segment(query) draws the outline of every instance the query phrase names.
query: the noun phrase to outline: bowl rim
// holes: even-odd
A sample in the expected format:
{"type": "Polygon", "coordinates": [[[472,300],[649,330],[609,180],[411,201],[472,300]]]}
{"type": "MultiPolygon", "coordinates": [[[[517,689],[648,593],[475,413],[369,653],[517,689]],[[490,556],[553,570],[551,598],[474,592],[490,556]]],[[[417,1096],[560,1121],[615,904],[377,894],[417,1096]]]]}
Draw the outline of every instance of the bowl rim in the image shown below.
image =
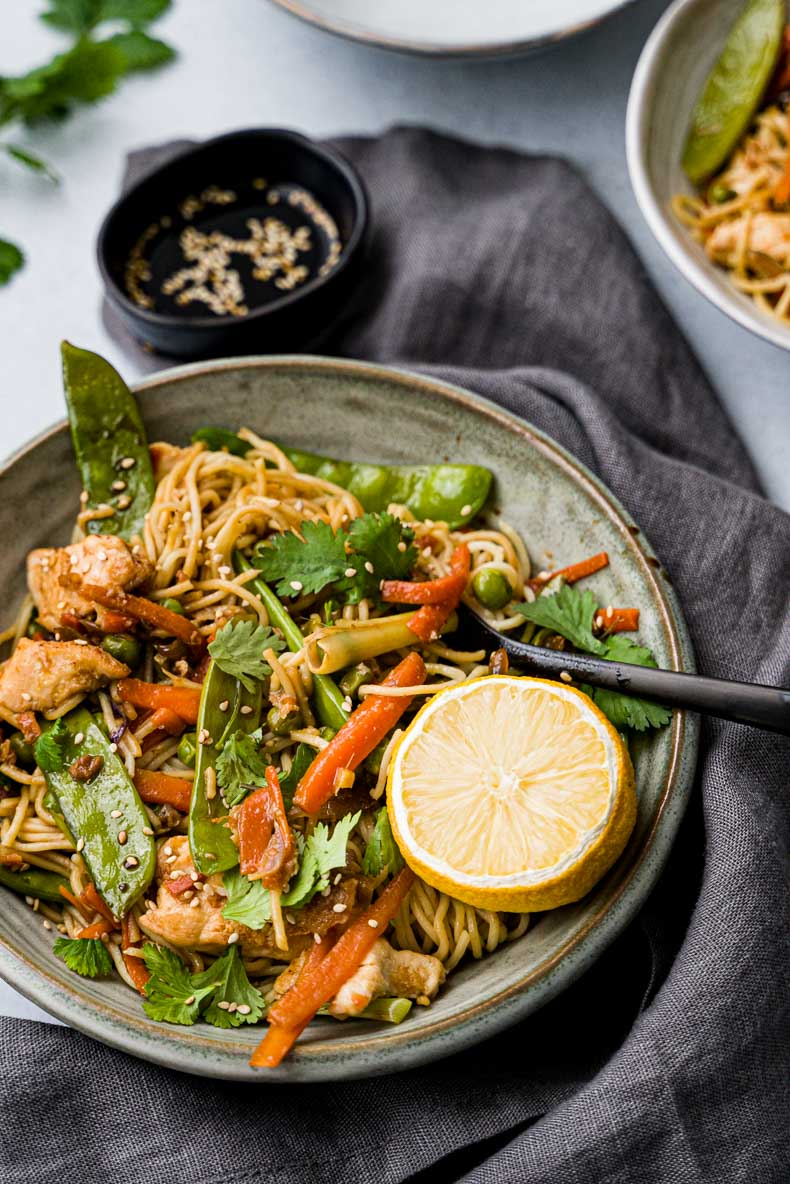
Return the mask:
{"type": "Polygon", "coordinates": [[[465,45],[448,46],[439,42],[378,35],[361,25],[342,19],[330,19],[318,14],[306,0],[270,0],[273,4],[308,24],[334,36],[388,51],[424,57],[460,60],[482,60],[501,57],[511,57],[535,52],[582,33],[607,20],[616,13],[636,2],[636,0],[607,0],[607,5],[590,18],[573,22],[538,36],[522,37],[514,41],[494,41],[465,45]]]}
{"type": "Polygon", "coordinates": [[[715,282],[701,262],[696,259],[687,245],[677,235],[669,213],[656,197],[651,180],[648,160],[651,137],[650,123],[654,99],[659,77],[667,62],[669,37],[690,10],[703,0],[674,0],[655,25],[642,50],[633,75],[628,98],[625,126],[626,157],[631,184],[640,210],[655,238],[681,275],[705,298],[727,316],[754,334],[785,350],[790,350],[790,327],[783,328],[757,309],[741,304],[733,290],[732,294],[715,282]]]}
{"type": "MultiPolygon", "coordinates": [[[[16,941],[0,936],[0,977],[46,1011],[85,1034],[132,1055],[180,1071],[224,1079],[272,1083],[346,1079],[395,1072],[449,1055],[492,1035],[539,1009],[578,978],[636,916],[663,869],[691,793],[698,749],[699,716],[675,710],[670,727],[671,751],[655,815],[640,847],[604,878],[605,891],[598,910],[550,958],[478,1003],[469,1004],[461,1013],[433,1020],[415,1033],[396,1028],[327,1041],[319,1038],[302,1044],[298,1056],[264,1076],[247,1066],[246,1057],[260,1038],[257,1029],[251,1029],[248,1042],[222,1047],[195,1028],[181,1029],[149,1020],[142,1011],[135,1021],[109,1003],[98,1006],[81,993],[81,979],[64,988],[16,941]]],[[[391,366],[317,356],[275,355],[221,359],[170,368],[143,379],[131,388],[138,394],[197,378],[212,370],[279,370],[393,382],[418,393],[435,396],[495,421],[552,462],[582,491],[617,530],[651,592],[671,655],[671,669],[696,670],[693,648],[677,597],[641,529],[605,485],[583,464],[541,430],[480,395],[434,377],[391,366]]],[[[16,451],[0,468],[0,475],[51,437],[69,429],[64,418],[16,451]]]]}
{"type": "Polygon", "coordinates": [[[370,203],[364,180],[349,160],[336,148],[316,141],[300,131],[277,127],[245,127],[195,142],[154,167],[118,196],[104,217],[99,230],[95,248],[97,263],[108,299],[127,316],[154,328],[176,331],[226,330],[243,326],[279,313],[332,283],[349,267],[363,243],[369,225],[370,203]],[[348,187],[354,206],[354,218],[351,232],[336,264],[324,275],[317,275],[300,287],[285,293],[241,316],[202,316],[185,318],[142,308],[129,298],[117,281],[109,265],[108,241],[115,221],[138,197],[140,190],[174,165],[225,142],[246,137],[283,141],[315,157],[342,177],[348,187]]]}

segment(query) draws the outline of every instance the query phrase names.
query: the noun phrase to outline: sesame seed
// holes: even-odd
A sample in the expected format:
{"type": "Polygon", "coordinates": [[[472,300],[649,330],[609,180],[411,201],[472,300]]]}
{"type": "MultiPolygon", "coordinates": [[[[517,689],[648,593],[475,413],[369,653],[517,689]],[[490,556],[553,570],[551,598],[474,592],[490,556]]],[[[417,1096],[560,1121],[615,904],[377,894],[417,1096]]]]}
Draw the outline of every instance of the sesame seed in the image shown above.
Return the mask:
{"type": "Polygon", "coordinates": [[[421,552],[423,557],[430,557],[432,554],[432,548],[429,546],[425,546],[421,552]]]}
{"type": "Polygon", "coordinates": [[[195,908],[199,907],[200,903],[199,897],[191,900],[189,906],[191,908],[195,908]]]}
{"type": "Polygon", "coordinates": [[[212,744],[212,739],[207,729],[203,728],[200,732],[198,736],[198,740],[199,744],[203,745],[212,744]]]}
{"type": "Polygon", "coordinates": [[[569,672],[562,670],[559,675],[560,680],[566,683],[572,683],[572,677],[569,672]]]}
{"type": "Polygon", "coordinates": [[[237,1008],[238,1013],[242,1015],[246,1015],[250,1014],[251,1010],[250,1006],[246,1004],[240,1004],[237,1008]]]}
{"type": "Polygon", "coordinates": [[[124,510],[128,508],[131,504],[131,497],[127,494],[122,494],[117,500],[117,508],[120,510],[124,510]]]}
{"type": "Polygon", "coordinates": [[[292,925],[296,923],[296,919],[294,914],[286,911],[285,916],[287,922],[292,925]]]}
{"type": "Polygon", "coordinates": [[[185,1005],[192,1005],[195,1001],[195,994],[188,996],[184,1001],[185,1005]]]}
{"type": "Polygon", "coordinates": [[[60,611],[61,610],[65,609],[66,605],[66,601],[62,600],[57,603],[57,607],[60,611]]]}
{"type": "Polygon", "coordinates": [[[177,855],[171,854],[164,859],[167,864],[171,864],[177,861],[177,855]]]}
{"type": "MultiPolygon", "coordinates": [[[[218,568],[218,573],[221,578],[227,578],[232,572],[232,567],[225,565],[223,565],[218,568]]],[[[301,590],[301,586],[296,590],[301,590]]]]}
{"type": "Polygon", "coordinates": [[[120,845],[124,845],[127,841],[127,832],[124,830],[120,830],[118,833],[117,838],[120,845]]]}
{"type": "Polygon", "coordinates": [[[333,882],[335,886],[341,881],[342,877],[342,872],[338,872],[334,878],[333,882]]]}
{"type": "Polygon", "coordinates": [[[228,1008],[228,1013],[233,1013],[237,1010],[238,1006],[237,1002],[231,1002],[228,1008]]]}
{"type": "Polygon", "coordinates": [[[397,545],[397,550],[402,553],[407,550],[407,545],[404,541],[400,541],[397,545]]]}
{"type": "Polygon", "coordinates": [[[348,712],[352,710],[353,705],[350,696],[346,696],[342,702],[342,706],[344,710],[348,712]]]}
{"type": "Polygon", "coordinates": [[[366,571],[370,574],[374,574],[374,566],[370,561],[366,561],[364,565],[366,571]]]}
{"type": "Polygon", "coordinates": [[[110,816],[113,818],[120,818],[122,815],[122,811],[118,809],[115,809],[110,812],[110,816]]]}
{"type": "Polygon", "coordinates": [[[171,845],[169,843],[163,847],[163,851],[165,855],[172,855],[173,853],[171,845]]]}
{"type": "Polygon", "coordinates": [[[43,928],[48,931],[52,929],[52,925],[50,921],[46,919],[41,923],[43,924],[43,928]]]}
{"type": "Polygon", "coordinates": [[[135,868],[139,865],[139,860],[134,856],[129,856],[124,862],[124,866],[127,870],[131,870],[135,868]]]}
{"type": "Polygon", "coordinates": [[[252,706],[247,705],[243,705],[240,709],[240,714],[246,716],[252,714],[253,710],[252,706]]]}
{"type": "Polygon", "coordinates": [[[84,639],[77,638],[73,640],[75,644],[86,646],[87,644],[88,646],[88,641],[84,639]]]}
{"type": "Polygon", "coordinates": [[[611,619],[613,616],[613,610],[612,606],[607,606],[605,613],[607,619],[611,619]]]}
{"type": "Polygon", "coordinates": [[[26,702],[30,702],[32,698],[31,694],[27,692],[22,692],[21,697],[26,702]]]}
{"type": "Polygon", "coordinates": [[[219,710],[224,713],[228,711],[229,705],[229,700],[226,699],[219,703],[219,710]]]}
{"type": "Polygon", "coordinates": [[[350,567],[345,570],[345,578],[351,578],[356,577],[357,571],[354,567],[350,567]]]}
{"type": "Polygon", "coordinates": [[[379,923],[375,918],[371,918],[367,921],[369,926],[374,929],[378,928],[379,923]]]}
{"type": "Polygon", "coordinates": [[[79,853],[83,850],[85,843],[84,837],[80,837],[76,845],[76,849],[79,853]]]}
{"type": "Polygon", "coordinates": [[[299,581],[295,580],[290,582],[290,586],[293,591],[299,592],[303,590],[303,583],[299,581]]]}
{"type": "Polygon", "coordinates": [[[144,826],[142,829],[142,833],[147,836],[153,836],[154,832],[149,826],[144,826]]]}
{"type": "Polygon", "coordinates": [[[211,852],[205,852],[204,858],[209,861],[215,861],[217,857],[215,853],[211,852]]]}
{"type": "Polygon", "coordinates": [[[85,738],[84,733],[79,732],[74,736],[74,741],[75,745],[79,745],[83,743],[85,738]]]}
{"type": "Polygon", "coordinates": [[[229,945],[237,943],[239,939],[238,933],[234,932],[228,938],[228,943],[229,945]]]}
{"type": "Polygon", "coordinates": [[[181,878],[182,873],[179,869],[175,869],[170,871],[169,876],[172,879],[181,878]]]}
{"type": "Polygon", "coordinates": [[[320,943],[322,939],[320,934],[316,933],[313,934],[313,939],[316,944],[320,944],[320,943]]]}
{"type": "Polygon", "coordinates": [[[117,743],[113,742],[110,743],[109,747],[111,752],[115,753],[118,749],[118,747],[117,743]]]}
{"type": "Polygon", "coordinates": [[[229,1002],[225,1000],[222,1000],[217,1003],[217,1008],[224,1010],[229,1010],[230,1006],[229,1002]]]}
{"type": "Polygon", "coordinates": [[[346,904],[338,903],[333,906],[333,912],[339,914],[344,912],[348,909],[346,904]]]}
{"type": "Polygon", "coordinates": [[[127,488],[127,484],[123,479],[118,479],[113,481],[111,487],[112,491],[117,492],[122,492],[127,488]]]}
{"type": "Polygon", "coordinates": [[[472,506],[467,503],[461,509],[461,514],[464,518],[472,513],[472,506]]]}
{"type": "Polygon", "coordinates": [[[127,456],[121,460],[119,465],[120,469],[125,470],[129,470],[135,466],[136,462],[134,458],[127,456]]]}
{"type": "Polygon", "coordinates": [[[34,912],[38,912],[40,905],[40,900],[37,898],[33,898],[32,908],[34,912]]]}
{"type": "Polygon", "coordinates": [[[105,562],[108,557],[106,551],[102,549],[97,552],[98,557],[100,561],[105,562]]]}

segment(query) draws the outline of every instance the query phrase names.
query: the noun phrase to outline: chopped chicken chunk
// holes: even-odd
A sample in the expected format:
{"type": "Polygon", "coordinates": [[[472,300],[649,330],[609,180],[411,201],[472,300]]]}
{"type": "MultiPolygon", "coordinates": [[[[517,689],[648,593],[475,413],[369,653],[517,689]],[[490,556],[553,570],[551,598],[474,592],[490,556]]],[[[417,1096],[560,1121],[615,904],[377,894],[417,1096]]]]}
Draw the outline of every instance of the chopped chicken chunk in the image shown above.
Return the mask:
{"type": "Polygon", "coordinates": [[[346,1018],[358,1015],[375,999],[386,996],[430,999],[436,994],[445,977],[445,970],[440,960],[434,956],[408,951],[397,951],[382,937],[375,944],[357,971],[342,987],[329,1005],[329,1012],[337,1018],[346,1018]]]}
{"type": "Polygon", "coordinates": [[[153,572],[153,566],[141,555],[136,555],[123,540],[111,535],[88,535],[81,541],[63,548],[34,550],[29,554],[27,563],[28,583],[37,608],[39,618],[44,627],[52,631],[60,627],[63,614],[68,612],[79,618],[92,617],[98,606],[83,598],[77,590],[64,585],[64,580],[75,575],[86,583],[106,588],[120,588],[128,592],[149,579],[153,572]]]}
{"type": "MultiPolygon", "coordinates": [[[[767,256],[783,266],[787,266],[790,261],[790,214],[760,212],[752,216],[748,229],[748,247],[751,252],[767,256]]],[[[715,227],[706,243],[706,252],[716,262],[731,267],[735,265],[745,227],[744,216],[721,223],[715,227]]]]}
{"type": "Polygon", "coordinates": [[[103,686],[110,680],[125,677],[130,673],[128,667],[97,647],[76,642],[34,641],[22,637],[10,659],[0,667],[0,713],[13,716],[29,712],[46,712],[54,710],[103,686]]]}
{"type": "Polygon", "coordinates": [[[164,886],[169,878],[175,881],[195,872],[186,835],[169,837],[159,849],[157,865],[158,888],[156,906],[139,918],[140,928],[154,940],[160,939],[180,948],[193,948],[206,953],[221,953],[232,935],[236,933],[243,954],[250,957],[275,957],[286,960],[294,957],[312,945],[314,932],[322,933],[340,922],[341,917],[353,908],[356,898],[357,882],[352,879],[339,883],[326,898],[319,896],[304,908],[294,912],[292,922],[286,914],[286,932],[290,943],[287,953],[277,949],[271,924],[257,931],[222,916],[222,909],[226,903],[221,874],[215,873],[195,885],[194,891],[174,895],[164,886]],[[335,912],[334,905],[344,904],[342,915],[335,912]]]}

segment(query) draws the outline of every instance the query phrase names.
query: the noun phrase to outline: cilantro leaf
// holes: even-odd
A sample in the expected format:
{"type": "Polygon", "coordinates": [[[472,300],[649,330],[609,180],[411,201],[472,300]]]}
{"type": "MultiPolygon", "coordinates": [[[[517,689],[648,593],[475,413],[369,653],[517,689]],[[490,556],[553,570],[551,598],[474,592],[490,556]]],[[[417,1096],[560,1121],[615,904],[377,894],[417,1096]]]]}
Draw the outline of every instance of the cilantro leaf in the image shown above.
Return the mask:
{"type": "Polygon", "coordinates": [[[149,24],[158,19],[169,9],[172,0],[50,0],[50,9],[42,14],[40,19],[54,28],[79,35],[88,33],[99,24],[106,21],[123,22],[137,28],[149,24]]]}
{"type": "Polygon", "coordinates": [[[317,593],[341,578],[350,563],[346,554],[344,536],[334,533],[329,523],[304,521],[301,525],[302,538],[290,531],[278,535],[256,548],[255,564],[267,581],[278,581],[276,591],[279,596],[292,598],[296,595],[317,593]]]}
{"type": "Polygon", "coordinates": [[[323,890],[328,884],[328,875],[332,870],[345,866],[347,857],[346,850],[350,834],[359,821],[362,812],[358,812],[352,815],[346,815],[337,822],[331,835],[326,824],[317,823],[307,842],[307,849],[312,848],[316,858],[318,871],[320,878],[315,890],[323,890]]]}
{"type": "Polygon", "coordinates": [[[15,273],[24,266],[24,255],[16,245],[6,240],[0,239],[0,286],[7,284],[15,273]]]}
{"type": "Polygon", "coordinates": [[[337,584],[338,591],[345,593],[348,603],[357,603],[364,598],[377,599],[382,579],[405,578],[409,575],[417,559],[417,550],[412,544],[413,532],[404,526],[398,518],[391,514],[368,513],[353,521],[348,531],[349,549],[349,568],[355,570],[354,577],[346,577],[337,584]],[[397,549],[401,541],[406,545],[403,551],[397,549]]]}
{"type": "Polygon", "coordinates": [[[92,103],[112,93],[126,69],[126,59],[119,49],[108,42],[96,42],[82,38],[71,50],[55,56],[51,61],[23,76],[0,79],[0,124],[18,118],[29,124],[48,118],[63,117],[75,103],[92,103]]]}
{"type": "Polygon", "coordinates": [[[263,658],[263,651],[270,648],[279,653],[285,648],[285,643],[270,627],[261,625],[249,620],[244,620],[234,625],[232,619],[221,629],[208,647],[209,655],[223,671],[238,679],[248,691],[253,692],[255,680],[260,681],[271,673],[271,668],[263,658]]]}
{"type": "Polygon", "coordinates": [[[216,761],[216,769],[217,781],[226,803],[230,807],[237,805],[245,798],[248,784],[264,783],[267,759],[259,752],[254,736],[237,730],[225,743],[216,761]]]}
{"type": "Polygon", "coordinates": [[[2,146],[7,155],[32,171],[39,173],[54,184],[59,184],[61,178],[48,162],[27,149],[17,145],[7,143],[2,146]]]}
{"type": "Polygon", "coordinates": [[[203,1019],[214,1026],[221,1028],[233,1028],[245,1023],[256,1023],[263,1013],[263,999],[260,991],[250,983],[236,945],[231,945],[226,952],[204,971],[191,976],[192,990],[199,996],[206,988],[211,992],[209,1004],[203,1014],[203,1019]],[[250,1010],[240,1014],[238,1007],[232,1012],[217,1005],[221,1002],[234,1003],[250,1010]]]}
{"type": "Polygon", "coordinates": [[[54,943],[53,950],[56,956],[62,959],[71,970],[80,975],[91,978],[104,977],[112,971],[112,960],[104,944],[100,939],[59,937],[54,943]]]}
{"type": "Polygon", "coordinates": [[[538,597],[534,602],[517,605],[516,611],[542,628],[549,628],[569,640],[576,648],[591,654],[604,655],[604,646],[592,633],[593,620],[597,605],[596,596],[588,590],[581,594],[573,587],[565,585],[552,595],[538,597]]]}
{"type": "Polygon", "coordinates": [[[63,718],[59,717],[52,726],[39,737],[35,746],[35,757],[38,767],[44,772],[54,773],[62,771],[66,763],[66,751],[69,741],[69,732],[63,718]]]}
{"type": "Polygon", "coordinates": [[[40,15],[40,19],[51,26],[65,32],[70,32],[80,35],[89,31],[97,23],[100,4],[98,0],[50,0],[50,9],[40,15]]]}
{"type": "Polygon", "coordinates": [[[286,810],[291,807],[297,786],[315,757],[315,750],[309,745],[300,743],[297,749],[290,768],[287,773],[280,772],[279,781],[286,810]]]}
{"type": "Polygon", "coordinates": [[[222,909],[222,915],[229,920],[236,921],[254,930],[261,929],[272,920],[269,893],[258,880],[251,880],[239,870],[238,866],[223,872],[223,886],[227,894],[227,902],[222,909]]]}
{"type": "Polygon", "coordinates": [[[168,63],[176,56],[174,49],[165,42],[150,35],[139,29],[132,29],[126,32],[119,32],[107,39],[107,43],[117,48],[124,55],[126,72],[149,70],[168,63]]]}
{"type": "Polygon", "coordinates": [[[366,875],[378,876],[386,870],[393,875],[402,869],[404,862],[393,836],[386,805],[377,812],[374,828],[365,849],[362,864],[362,870],[366,875]]]}
{"type": "Polygon", "coordinates": [[[99,13],[98,21],[124,21],[134,27],[139,27],[150,24],[158,20],[171,8],[172,0],[98,0],[99,13]]]}
{"type": "Polygon", "coordinates": [[[143,958],[151,976],[143,989],[148,1000],[142,1006],[149,1018],[160,1021],[184,1025],[192,1025],[198,1019],[200,1002],[213,991],[212,985],[197,990],[185,965],[172,951],[147,943],[143,948],[143,958]]]}

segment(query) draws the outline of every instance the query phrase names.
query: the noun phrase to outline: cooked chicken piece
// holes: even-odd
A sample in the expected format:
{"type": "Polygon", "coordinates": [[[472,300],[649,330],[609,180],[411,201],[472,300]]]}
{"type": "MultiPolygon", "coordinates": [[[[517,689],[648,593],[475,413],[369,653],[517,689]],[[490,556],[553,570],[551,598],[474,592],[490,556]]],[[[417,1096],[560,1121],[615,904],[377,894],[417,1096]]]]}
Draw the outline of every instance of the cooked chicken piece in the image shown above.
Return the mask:
{"type": "MultiPolygon", "coordinates": [[[[753,215],[748,231],[748,247],[751,252],[767,256],[784,266],[790,264],[790,214],[762,212],[753,215]]],[[[744,231],[744,218],[740,217],[729,221],[723,222],[716,226],[706,243],[706,252],[716,262],[733,267],[740,248],[744,231]]]]}
{"type": "Polygon", "coordinates": [[[72,699],[76,700],[105,685],[109,680],[123,678],[129,674],[129,668],[97,647],[76,642],[34,641],[22,637],[10,659],[0,667],[0,713],[13,716],[31,712],[46,712],[57,709],[72,699]]]}
{"type": "Polygon", "coordinates": [[[285,960],[296,956],[312,945],[314,932],[323,933],[339,922],[342,916],[353,908],[356,897],[356,880],[350,879],[337,885],[326,898],[320,896],[304,908],[293,912],[291,922],[286,911],[286,929],[290,948],[286,954],[277,948],[271,924],[257,931],[222,916],[222,909],[226,903],[221,874],[213,874],[196,883],[194,890],[174,895],[165,885],[169,879],[174,883],[195,872],[187,837],[179,835],[167,839],[159,849],[157,867],[158,888],[156,906],[139,918],[140,927],[153,939],[160,939],[180,948],[193,948],[209,954],[221,953],[231,935],[237,934],[243,954],[250,957],[276,957],[285,960]],[[346,906],[340,915],[333,909],[338,903],[346,906]]]}
{"type": "Polygon", "coordinates": [[[343,985],[329,1005],[329,1012],[337,1018],[346,1018],[358,1015],[375,999],[386,996],[430,999],[436,994],[445,977],[445,970],[440,960],[434,956],[408,951],[397,951],[382,937],[375,944],[355,974],[343,985]]]}
{"type": "Polygon", "coordinates": [[[92,617],[98,606],[83,598],[77,590],[63,585],[67,577],[76,575],[86,583],[108,588],[120,588],[128,592],[148,580],[153,573],[153,566],[141,555],[136,555],[122,539],[109,535],[88,535],[81,541],[63,548],[33,550],[28,557],[27,568],[29,588],[36,604],[39,618],[45,628],[55,632],[60,626],[64,611],[80,618],[92,617]]]}

